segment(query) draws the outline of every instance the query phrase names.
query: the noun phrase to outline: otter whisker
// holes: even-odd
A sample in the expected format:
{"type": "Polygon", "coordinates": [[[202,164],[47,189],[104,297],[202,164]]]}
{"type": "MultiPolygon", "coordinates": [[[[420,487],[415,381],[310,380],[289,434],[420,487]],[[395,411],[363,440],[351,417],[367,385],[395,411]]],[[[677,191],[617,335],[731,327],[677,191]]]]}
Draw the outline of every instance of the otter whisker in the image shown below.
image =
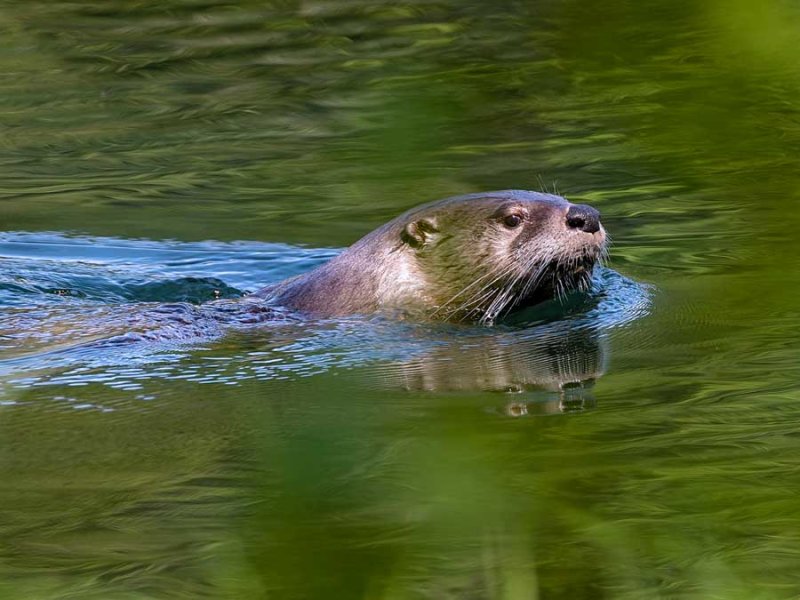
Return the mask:
{"type": "Polygon", "coordinates": [[[486,303],[488,299],[493,299],[499,292],[498,288],[487,287],[474,294],[467,300],[457,305],[452,309],[451,314],[456,315],[460,314],[463,316],[458,320],[464,320],[464,317],[470,314],[482,312],[481,306],[486,303]]]}
{"type": "Polygon", "coordinates": [[[496,277],[489,282],[468,298],[463,301],[452,311],[457,314],[459,312],[465,307],[481,301],[485,298],[491,296],[492,293],[497,293],[498,289],[490,287],[504,277],[513,269],[513,264],[505,269],[492,271],[491,274],[496,274],[496,277]]]}
{"type": "MultiPolygon", "coordinates": [[[[482,295],[469,303],[478,305],[481,301],[494,295],[496,296],[499,291],[495,289],[491,289],[487,291],[482,295]]],[[[466,313],[459,321],[463,321],[469,314],[480,312],[480,306],[475,306],[466,313]]],[[[454,311],[456,315],[466,308],[470,304],[461,304],[454,311]]]]}
{"type": "Polygon", "coordinates": [[[600,251],[597,258],[599,264],[604,266],[608,259],[609,258],[610,248],[613,242],[610,236],[607,233],[606,238],[606,242],[601,246],[600,251]]]}
{"type": "Polygon", "coordinates": [[[507,303],[510,292],[517,278],[515,277],[503,287],[498,290],[494,298],[487,308],[484,311],[480,321],[483,324],[489,324],[493,323],[497,315],[507,303]]]}
{"type": "MultiPolygon", "coordinates": [[[[515,277],[511,279],[501,293],[497,296],[492,304],[488,307],[484,316],[484,321],[489,322],[493,322],[495,318],[512,305],[514,301],[525,295],[514,292],[519,283],[528,273],[536,261],[532,258],[525,266],[525,268],[520,270],[515,277]]],[[[530,282],[528,280],[523,288],[523,290],[527,287],[530,282]]]]}
{"type": "Polygon", "coordinates": [[[496,283],[502,278],[509,274],[513,269],[513,265],[509,265],[502,269],[498,269],[490,272],[490,274],[496,275],[492,280],[487,283],[476,292],[472,297],[482,293],[482,291],[488,288],[496,283]]]}
{"type": "MultiPolygon", "coordinates": [[[[546,272],[547,265],[550,260],[550,255],[544,257],[544,260],[540,260],[537,270],[528,278],[520,296],[525,297],[537,287],[541,279],[546,272]]],[[[534,265],[536,261],[531,260],[529,269],[534,265]]]]}
{"type": "Polygon", "coordinates": [[[490,277],[495,277],[490,282],[481,287],[469,298],[461,302],[457,308],[456,311],[471,303],[474,298],[480,295],[490,286],[510,271],[514,266],[510,265],[505,266],[501,265],[496,268],[491,270],[474,281],[461,290],[448,300],[439,306],[432,316],[434,316],[447,307],[466,292],[469,289],[480,283],[484,280],[490,277]]]}
{"type": "MultiPolygon", "coordinates": [[[[483,308],[479,303],[466,314],[480,314],[479,322],[485,322],[487,315],[492,311],[492,307],[496,305],[501,299],[504,292],[503,288],[495,288],[490,290],[475,302],[480,302],[491,297],[488,308],[483,308]]],[[[458,320],[460,320],[461,321],[465,320],[465,316],[458,320]]]]}

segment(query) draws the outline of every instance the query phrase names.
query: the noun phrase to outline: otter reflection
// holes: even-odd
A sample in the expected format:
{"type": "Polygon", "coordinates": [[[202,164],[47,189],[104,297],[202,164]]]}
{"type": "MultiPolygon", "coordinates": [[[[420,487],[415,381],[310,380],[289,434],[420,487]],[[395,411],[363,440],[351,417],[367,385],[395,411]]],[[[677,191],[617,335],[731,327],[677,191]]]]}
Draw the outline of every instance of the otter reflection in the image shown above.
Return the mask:
{"type": "Polygon", "coordinates": [[[493,331],[432,345],[423,355],[407,360],[383,365],[378,374],[381,385],[413,391],[436,392],[503,392],[515,395],[504,410],[510,416],[522,416],[527,414],[566,412],[586,409],[595,405],[590,390],[595,380],[606,372],[606,343],[596,330],[589,328],[570,328],[568,323],[561,322],[523,330],[493,331]],[[531,394],[536,391],[546,393],[531,394]]]}

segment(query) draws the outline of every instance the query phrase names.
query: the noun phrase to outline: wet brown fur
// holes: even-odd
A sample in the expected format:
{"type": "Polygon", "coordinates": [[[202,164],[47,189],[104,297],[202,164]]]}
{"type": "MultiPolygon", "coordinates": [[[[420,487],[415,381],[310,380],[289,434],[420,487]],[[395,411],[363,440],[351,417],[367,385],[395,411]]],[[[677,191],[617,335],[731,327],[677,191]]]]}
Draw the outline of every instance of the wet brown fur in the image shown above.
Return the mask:
{"type": "Polygon", "coordinates": [[[507,190],[454,197],[414,208],[370,233],[332,260],[312,271],[261,290],[258,294],[286,307],[321,316],[330,316],[388,311],[440,320],[492,323],[499,316],[519,307],[564,294],[570,290],[587,286],[592,268],[605,250],[605,232],[588,233],[568,228],[564,217],[571,204],[560,196],[520,190],[507,190]],[[505,227],[503,219],[511,214],[523,215],[523,222],[516,228],[505,227]]]}

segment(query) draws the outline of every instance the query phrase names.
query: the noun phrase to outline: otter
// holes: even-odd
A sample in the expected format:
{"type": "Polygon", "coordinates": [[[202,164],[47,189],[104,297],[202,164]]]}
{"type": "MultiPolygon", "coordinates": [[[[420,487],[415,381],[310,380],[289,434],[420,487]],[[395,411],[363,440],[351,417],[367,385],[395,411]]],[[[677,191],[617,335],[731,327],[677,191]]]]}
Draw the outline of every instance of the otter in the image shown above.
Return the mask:
{"type": "Polygon", "coordinates": [[[366,235],[332,260],[311,271],[259,290],[255,295],[298,312],[323,317],[385,312],[420,318],[456,322],[472,322],[489,325],[513,311],[588,288],[593,268],[605,255],[606,235],[597,210],[587,205],[573,204],[561,196],[524,190],[505,190],[451,197],[414,208],[366,235]]]}

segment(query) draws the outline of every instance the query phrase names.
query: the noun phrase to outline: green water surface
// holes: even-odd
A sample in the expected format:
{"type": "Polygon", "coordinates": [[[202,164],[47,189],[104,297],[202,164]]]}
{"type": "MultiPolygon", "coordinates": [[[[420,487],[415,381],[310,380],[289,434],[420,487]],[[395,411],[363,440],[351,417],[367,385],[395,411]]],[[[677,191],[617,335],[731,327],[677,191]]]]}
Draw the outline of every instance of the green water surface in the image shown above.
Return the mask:
{"type": "Polygon", "coordinates": [[[275,599],[764,599],[800,597],[800,210],[800,7],[787,1],[703,0],[399,1],[35,0],[0,2],[0,230],[15,232],[1,254],[0,401],[0,600],[275,599]],[[120,349],[113,369],[53,362],[55,346],[113,325],[124,302],[164,298],[129,290],[174,277],[214,277],[199,288],[247,290],[311,266],[378,225],[419,202],[461,193],[504,188],[545,189],[597,207],[612,238],[610,268],[648,289],[647,309],[588,340],[590,384],[569,392],[549,384],[514,395],[472,385],[471,347],[512,364],[531,354],[489,350],[523,334],[516,330],[485,331],[461,353],[424,351],[411,362],[395,336],[359,322],[224,336],[178,348],[166,367],[120,349]],[[379,380],[398,362],[417,375],[442,359],[451,384],[389,385],[379,380]]]}

